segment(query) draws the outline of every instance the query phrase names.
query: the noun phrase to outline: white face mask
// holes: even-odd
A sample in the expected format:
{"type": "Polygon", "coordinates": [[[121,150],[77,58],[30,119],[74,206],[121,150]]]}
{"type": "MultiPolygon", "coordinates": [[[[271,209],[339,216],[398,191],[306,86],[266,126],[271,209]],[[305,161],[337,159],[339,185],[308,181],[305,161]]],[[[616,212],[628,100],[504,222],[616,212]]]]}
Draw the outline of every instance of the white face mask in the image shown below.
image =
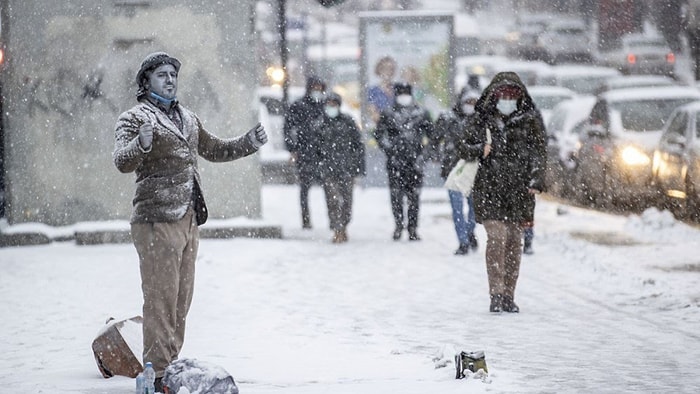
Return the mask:
{"type": "Polygon", "coordinates": [[[330,117],[331,118],[336,118],[339,114],[339,107],[335,106],[325,106],[324,108],[326,115],[330,117]]]}
{"type": "Polygon", "coordinates": [[[324,98],[325,96],[324,92],[316,90],[312,90],[310,94],[310,96],[313,100],[317,102],[321,102],[324,98]]]}
{"type": "Polygon", "coordinates": [[[473,114],[475,111],[474,106],[469,104],[463,104],[462,107],[463,112],[468,115],[473,114]]]}
{"type": "Polygon", "coordinates": [[[501,113],[505,115],[509,115],[514,112],[517,108],[517,100],[507,99],[500,99],[497,104],[497,108],[501,113]]]}
{"type": "Polygon", "coordinates": [[[411,104],[413,100],[411,95],[405,94],[404,94],[396,96],[396,103],[402,106],[407,106],[411,104]]]}

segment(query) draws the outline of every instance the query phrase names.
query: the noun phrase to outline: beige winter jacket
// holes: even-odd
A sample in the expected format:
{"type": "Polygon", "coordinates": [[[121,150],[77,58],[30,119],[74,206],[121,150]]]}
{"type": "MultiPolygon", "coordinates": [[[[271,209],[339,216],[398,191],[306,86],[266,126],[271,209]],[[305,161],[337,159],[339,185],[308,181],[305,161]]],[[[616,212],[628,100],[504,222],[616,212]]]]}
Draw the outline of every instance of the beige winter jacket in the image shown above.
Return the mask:
{"type": "Polygon", "coordinates": [[[195,188],[198,188],[201,195],[201,184],[197,164],[198,154],[208,161],[217,162],[233,161],[256,152],[256,148],[245,135],[230,139],[221,139],[207,132],[198,118],[193,112],[178,104],[178,109],[182,118],[183,129],[182,133],[163,111],[148,101],[144,101],[118,116],[115,131],[115,150],[112,157],[118,170],[124,173],[135,172],[137,186],[133,203],[134,207],[130,223],[174,222],[182,218],[193,203],[195,188]],[[153,143],[150,151],[146,151],[140,146],[138,136],[140,125],[150,121],[153,125],[153,143]]]}

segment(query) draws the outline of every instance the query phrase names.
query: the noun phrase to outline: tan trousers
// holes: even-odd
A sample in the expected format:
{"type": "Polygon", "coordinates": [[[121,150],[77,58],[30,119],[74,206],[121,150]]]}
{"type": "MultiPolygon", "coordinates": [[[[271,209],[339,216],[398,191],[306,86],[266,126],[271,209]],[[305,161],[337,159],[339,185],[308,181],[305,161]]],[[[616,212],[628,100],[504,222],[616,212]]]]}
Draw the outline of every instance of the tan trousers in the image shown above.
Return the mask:
{"type": "Polygon", "coordinates": [[[487,233],[486,262],[489,285],[490,295],[500,294],[506,297],[513,299],[518,276],[522,253],[522,234],[523,228],[521,224],[498,221],[485,221],[483,224],[487,233]]]}
{"type": "Polygon", "coordinates": [[[158,377],[162,377],[165,369],[169,363],[177,359],[184,342],[186,317],[192,300],[196,259],[199,241],[199,231],[191,208],[184,217],[178,222],[164,223],[131,224],[131,229],[133,240],[139,257],[143,298],[143,363],[151,361],[158,377]]]}

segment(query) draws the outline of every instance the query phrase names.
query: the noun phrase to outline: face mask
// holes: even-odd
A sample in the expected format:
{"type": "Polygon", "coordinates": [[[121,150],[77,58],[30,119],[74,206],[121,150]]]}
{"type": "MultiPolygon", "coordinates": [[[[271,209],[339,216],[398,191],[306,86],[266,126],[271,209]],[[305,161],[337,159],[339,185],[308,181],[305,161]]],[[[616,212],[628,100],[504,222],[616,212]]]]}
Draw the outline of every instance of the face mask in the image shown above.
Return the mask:
{"type": "Polygon", "coordinates": [[[326,114],[331,118],[334,118],[338,116],[339,114],[339,107],[335,106],[326,106],[324,109],[326,114]]]}
{"type": "Polygon", "coordinates": [[[505,115],[509,115],[514,112],[517,108],[517,100],[500,99],[497,104],[497,108],[501,113],[505,115]]]}
{"type": "Polygon", "coordinates": [[[325,95],[324,92],[315,90],[312,90],[310,94],[311,97],[314,101],[319,102],[323,100],[325,95]]]}
{"type": "Polygon", "coordinates": [[[473,114],[475,111],[474,106],[469,104],[464,104],[462,107],[463,112],[468,115],[471,114],[473,114]]]}
{"type": "Polygon", "coordinates": [[[411,104],[412,102],[412,97],[411,95],[403,94],[396,97],[396,103],[402,106],[407,106],[411,104]]]}

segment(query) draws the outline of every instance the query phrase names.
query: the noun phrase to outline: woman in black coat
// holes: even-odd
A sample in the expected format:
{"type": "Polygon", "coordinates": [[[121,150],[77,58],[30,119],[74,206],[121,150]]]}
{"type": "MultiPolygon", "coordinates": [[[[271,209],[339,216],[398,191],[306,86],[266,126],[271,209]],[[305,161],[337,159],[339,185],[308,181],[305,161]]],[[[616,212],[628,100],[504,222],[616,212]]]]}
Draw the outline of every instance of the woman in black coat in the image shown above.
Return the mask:
{"type": "Polygon", "coordinates": [[[480,166],[472,189],[476,221],[484,225],[487,235],[486,260],[491,302],[490,312],[519,312],[519,306],[513,301],[522,252],[522,233],[524,226],[534,222],[535,195],[544,191],[544,172],[546,164],[545,131],[541,115],[520,79],[514,72],[503,72],[496,75],[489,86],[484,90],[475,107],[475,116],[469,126],[469,130],[458,144],[459,155],[466,160],[480,160],[480,166]]]}
{"type": "Polygon", "coordinates": [[[355,177],[365,175],[365,151],[360,131],[353,118],[340,112],[341,98],[337,93],[330,93],[325,101],[324,110],[324,119],[319,136],[319,149],[321,159],[318,168],[320,172],[325,193],[330,226],[334,233],[332,243],[342,243],[347,241],[347,226],[351,219],[354,182],[355,177]]]}

